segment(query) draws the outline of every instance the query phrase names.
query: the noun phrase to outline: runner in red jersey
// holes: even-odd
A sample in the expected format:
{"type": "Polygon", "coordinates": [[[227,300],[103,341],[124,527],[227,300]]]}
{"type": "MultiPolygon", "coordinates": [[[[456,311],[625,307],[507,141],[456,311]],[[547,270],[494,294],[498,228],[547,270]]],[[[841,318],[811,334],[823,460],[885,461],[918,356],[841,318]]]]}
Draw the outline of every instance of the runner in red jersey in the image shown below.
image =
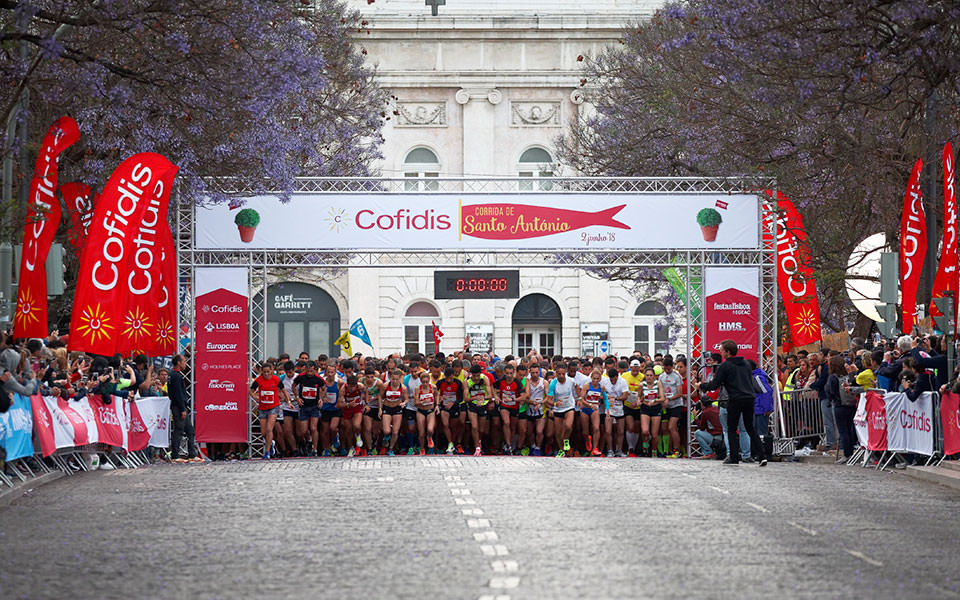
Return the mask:
{"type": "Polygon", "coordinates": [[[502,423],[504,439],[503,444],[503,453],[509,455],[514,453],[514,436],[520,423],[519,412],[520,403],[526,400],[526,393],[523,382],[516,378],[516,367],[512,364],[507,364],[504,369],[504,376],[496,386],[495,391],[502,423]]]}
{"type": "Polygon", "coordinates": [[[398,369],[390,371],[388,384],[381,389],[381,407],[383,439],[383,444],[387,450],[389,456],[394,456],[396,443],[400,433],[400,429],[403,416],[403,407],[407,401],[407,388],[402,383],[403,372],[398,369]]]}
{"type": "Polygon", "coordinates": [[[282,380],[274,374],[274,366],[270,363],[263,363],[261,367],[261,374],[252,382],[249,393],[250,398],[258,401],[258,407],[261,430],[264,436],[265,443],[263,459],[269,459],[272,455],[273,430],[280,410],[280,398],[286,398],[286,393],[282,386],[282,380]]]}
{"type": "Polygon", "coordinates": [[[461,412],[461,405],[465,400],[463,384],[455,376],[454,368],[448,367],[444,371],[444,377],[437,385],[438,396],[440,401],[441,412],[440,413],[442,426],[448,442],[446,453],[452,455],[455,451],[455,440],[459,441],[463,431],[465,414],[461,412]]]}
{"type": "Polygon", "coordinates": [[[415,389],[416,397],[415,401],[417,426],[420,445],[420,454],[424,455],[428,449],[430,454],[434,454],[434,442],[433,438],[435,426],[436,415],[439,411],[436,390],[431,381],[431,376],[428,371],[420,372],[420,384],[415,389]]]}
{"type": "Polygon", "coordinates": [[[362,421],[363,404],[362,400],[364,391],[359,384],[357,375],[352,374],[347,377],[346,385],[340,387],[337,407],[343,410],[342,421],[345,427],[345,438],[351,445],[347,456],[351,457],[363,448],[363,442],[360,436],[362,421]]]}

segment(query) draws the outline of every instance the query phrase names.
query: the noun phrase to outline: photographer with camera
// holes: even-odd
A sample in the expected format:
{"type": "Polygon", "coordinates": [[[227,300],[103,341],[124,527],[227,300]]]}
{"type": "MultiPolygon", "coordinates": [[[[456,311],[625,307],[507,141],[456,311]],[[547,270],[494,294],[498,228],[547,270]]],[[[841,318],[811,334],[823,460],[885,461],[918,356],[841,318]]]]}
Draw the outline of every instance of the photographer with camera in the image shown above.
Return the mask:
{"type": "MultiPolygon", "coordinates": [[[[3,384],[3,389],[7,394],[8,406],[13,403],[12,394],[20,394],[26,396],[32,396],[38,389],[40,384],[31,368],[25,368],[28,364],[28,354],[21,354],[19,347],[15,343],[12,334],[3,335],[2,350],[0,354],[0,380],[3,384]]],[[[7,401],[0,398],[0,405],[7,401]]],[[[35,340],[39,343],[42,349],[42,342],[35,340]]]]}

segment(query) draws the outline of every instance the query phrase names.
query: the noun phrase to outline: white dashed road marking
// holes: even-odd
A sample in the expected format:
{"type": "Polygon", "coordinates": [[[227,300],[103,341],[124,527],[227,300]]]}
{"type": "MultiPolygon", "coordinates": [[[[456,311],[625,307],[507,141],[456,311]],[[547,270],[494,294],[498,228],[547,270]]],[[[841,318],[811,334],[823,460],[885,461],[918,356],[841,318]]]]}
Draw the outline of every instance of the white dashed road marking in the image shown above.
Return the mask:
{"type": "Polygon", "coordinates": [[[766,513],[770,512],[770,511],[762,506],[749,502],[745,503],[751,507],[761,512],[766,513]]]}
{"type": "Polygon", "coordinates": [[[467,509],[462,509],[462,513],[466,516],[478,516],[483,514],[482,509],[476,508],[465,508],[467,509]]]}
{"type": "Polygon", "coordinates": [[[800,525],[795,522],[790,521],[788,524],[809,535],[814,536],[818,535],[816,531],[805,527],[800,525]]]}
{"type": "Polygon", "coordinates": [[[494,572],[501,573],[506,573],[517,572],[519,569],[519,565],[517,561],[511,560],[499,560],[490,562],[494,572]]]}
{"type": "Polygon", "coordinates": [[[860,559],[867,563],[878,567],[883,566],[882,562],[871,558],[865,555],[859,551],[852,551],[847,549],[843,549],[850,555],[860,559]]]}
{"type": "Polygon", "coordinates": [[[490,521],[487,519],[467,519],[467,524],[469,528],[487,528],[491,527],[490,521]]]}
{"type": "Polygon", "coordinates": [[[505,545],[489,545],[485,544],[480,546],[481,550],[485,556],[503,556],[510,555],[505,545]]]}
{"type": "Polygon", "coordinates": [[[492,577],[488,586],[495,589],[508,589],[515,588],[519,585],[520,577],[492,577]]]}
{"type": "Polygon", "coordinates": [[[730,495],[730,492],[721,488],[714,486],[708,486],[712,489],[718,492],[726,495],[730,495]]]}
{"type": "Polygon", "coordinates": [[[498,535],[493,531],[484,531],[486,532],[477,533],[473,534],[476,541],[495,541],[499,539],[498,535]]]}

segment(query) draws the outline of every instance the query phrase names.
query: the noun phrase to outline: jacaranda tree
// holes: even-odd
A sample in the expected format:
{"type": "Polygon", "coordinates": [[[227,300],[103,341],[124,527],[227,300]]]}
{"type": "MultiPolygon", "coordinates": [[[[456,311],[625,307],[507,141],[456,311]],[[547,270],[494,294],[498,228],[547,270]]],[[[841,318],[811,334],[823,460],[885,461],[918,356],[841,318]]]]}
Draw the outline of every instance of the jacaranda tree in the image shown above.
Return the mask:
{"type": "MultiPolygon", "coordinates": [[[[921,0],[814,0],[802,2],[768,2],[764,0],[690,0],[667,5],[650,20],[626,30],[621,44],[587,61],[585,81],[597,113],[579,122],[562,144],[564,161],[584,173],[618,175],[770,176],[802,211],[815,257],[823,320],[834,329],[844,328],[853,317],[842,284],[847,255],[859,240],[878,230],[896,238],[904,189],[914,160],[955,137],[958,127],[960,4],[921,0]]],[[[942,215],[942,197],[937,196],[927,209],[942,215]]],[[[633,273],[609,272],[605,276],[632,277],[633,273]]]]}

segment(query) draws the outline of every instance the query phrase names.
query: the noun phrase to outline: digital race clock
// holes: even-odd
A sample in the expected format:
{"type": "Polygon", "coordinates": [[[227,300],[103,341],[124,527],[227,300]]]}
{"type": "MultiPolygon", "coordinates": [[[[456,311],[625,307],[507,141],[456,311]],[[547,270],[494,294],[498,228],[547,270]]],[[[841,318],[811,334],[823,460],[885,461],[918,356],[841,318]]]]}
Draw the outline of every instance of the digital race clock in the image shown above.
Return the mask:
{"type": "Polygon", "coordinates": [[[434,299],[486,299],[519,298],[519,270],[477,270],[475,271],[436,271],[434,280],[435,288],[434,299]]]}

